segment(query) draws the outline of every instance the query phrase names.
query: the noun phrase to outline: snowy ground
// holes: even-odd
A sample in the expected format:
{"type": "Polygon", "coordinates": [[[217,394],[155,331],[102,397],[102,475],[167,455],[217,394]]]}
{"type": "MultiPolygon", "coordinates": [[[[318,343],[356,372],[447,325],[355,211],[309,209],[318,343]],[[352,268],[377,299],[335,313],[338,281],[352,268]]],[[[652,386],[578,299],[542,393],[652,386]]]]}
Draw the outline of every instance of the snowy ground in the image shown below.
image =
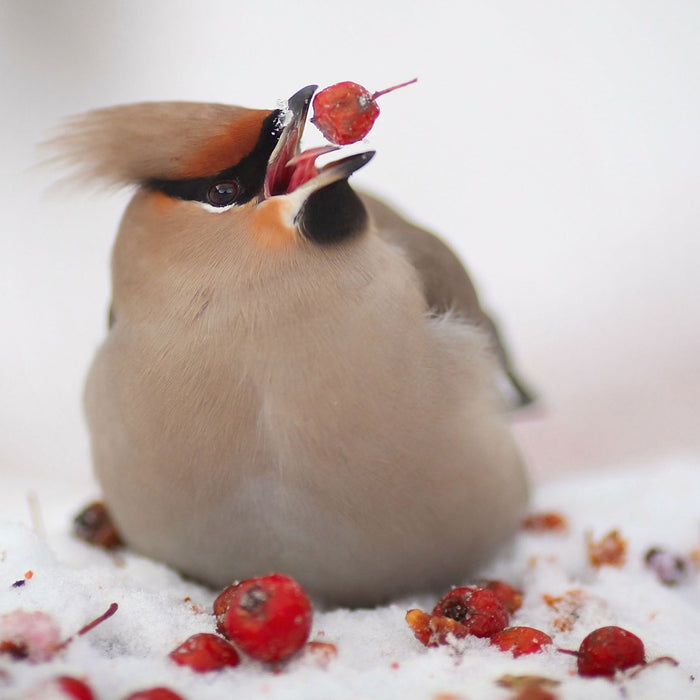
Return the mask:
{"type": "Polygon", "coordinates": [[[316,610],[311,638],[336,644],[339,655],[324,668],[312,658],[299,656],[276,671],[246,659],[238,668],[204,675],[173,665],[166,654],[192,633],[214,630],[210,609],[215,593],[188,582],[162,565],[128,553],[117,558],[76,541],[69,533],[71,515],[94,494],[57,480],[32,484],[20,477],[7,480],[0,499],[0,614],[17,609],[46,611],[55,617],[66,637],[117,601],[118,612],[48,663],[36,664],[0,657],[0,698],[18,699],[44,679],[64,673],[87,679],[100,700],[117,700],[139,688],[167,685],[190,700],[231,697],[300,698],[371,698],[495,700],[517,697],[517,691],[499,686],[496,681],[506,675],[541,675],[559,683],[547,689],[558,698],[684,699],[700,697],[700,575],[696,566],[678,586],[664,586],[644,564],[644,553],[655,545],[689,558],[700,549],[700,461],[690,459],[668,459],[652,465],[567,478],[535,487],[532,511],[557,510],[570,521],[566,534],[520,533],[512,547],[479,574],[508,581],[524,589],[524,605],[512,618],[512,624],[531,625],[552,634],[555,647],[576,648],[585,635],[597,627],[614,624],[632,631],[644,640],[648,659],[670,655],[679,663],[651,666],[633,678],[626,676],[614,681],[576,677],[575,658],[553,651],[516,659],[476,639],[463,642],[461,647],[424,648],[413,636],[403,618],[409,608],[431,609],[436,596],[416,596],[374,610],[316,610]],[[625,565],[595,569],[587,561],[586,532],[597,540],[616,527],[628,542],[625,565]],[[583,591],[582,606],[572,617],[544,603],[543,594],[558,597],[576,589],[583,591]],[[26,492],[34,490],[46,536],[39,536],[32,530],[43,525],[30,517],[26,492]],[[24,585],[13,587],[13,582],[25,579],[24,585]]]}

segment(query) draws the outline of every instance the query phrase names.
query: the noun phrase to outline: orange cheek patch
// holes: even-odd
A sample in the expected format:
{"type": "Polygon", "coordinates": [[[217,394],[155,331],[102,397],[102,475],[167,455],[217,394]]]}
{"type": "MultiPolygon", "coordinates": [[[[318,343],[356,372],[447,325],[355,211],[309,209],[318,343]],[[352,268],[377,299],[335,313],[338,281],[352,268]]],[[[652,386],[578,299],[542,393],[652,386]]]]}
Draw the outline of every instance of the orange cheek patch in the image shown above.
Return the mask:
{"type": "Polygon", "coordinates": [[[258,141],[264,119],[270,115],[272,111],[264,110],[246,110],[246,112],[226,126],[223,131],[208,141],[184,166],[181,174],[181,178],[193,178],[213,175],[236,164],[253,150],[258,141]]]}
{"type": "Polygon", "coordinates": [[[291,205],[282,198],[273,198],[265,201],[252,209],[250,223],[253,236],[260,245],[267,250],[278,250],[294,244],[298,241],[298,232],[288,221],[288,210],[291,205]]]}
{"type": "Polygon", "coordinates": [[[165,216],[172,210],[176,203],[176,200],[162,192],[158,191],[150,191],[148,195],[149,202],[153,207],[156,213],[160,216],[165,216]]]}

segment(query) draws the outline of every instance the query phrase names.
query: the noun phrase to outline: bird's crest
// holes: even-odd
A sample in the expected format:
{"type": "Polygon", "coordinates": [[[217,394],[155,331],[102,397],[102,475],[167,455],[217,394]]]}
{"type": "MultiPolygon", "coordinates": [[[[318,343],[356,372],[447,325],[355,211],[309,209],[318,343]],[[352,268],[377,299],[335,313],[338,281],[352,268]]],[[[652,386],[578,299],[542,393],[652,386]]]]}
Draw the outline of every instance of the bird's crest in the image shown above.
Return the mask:
{"type": "Polygon", "coordinates": [[[68,119],[53,138],[45,144],[55,156],[50,161],[71,169],[70,179],[83,183],[119,186],[144,182],[152,179],[175,180],[209,176],[234,165],[251,152],[258,140],[265,118],[271,114],[271,110],[255,110],[220,104],[185,102],[146,102],[104,108],[68,119]]]}

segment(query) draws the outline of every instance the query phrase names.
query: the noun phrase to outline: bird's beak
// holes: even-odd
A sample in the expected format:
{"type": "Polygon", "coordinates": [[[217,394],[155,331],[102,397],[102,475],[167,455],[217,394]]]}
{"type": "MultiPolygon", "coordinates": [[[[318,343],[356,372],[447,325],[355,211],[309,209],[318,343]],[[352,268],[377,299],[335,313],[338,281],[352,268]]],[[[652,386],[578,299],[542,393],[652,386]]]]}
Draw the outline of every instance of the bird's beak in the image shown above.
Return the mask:
{"type": "Polygon", "coordinates": [[[318,86],[310,85],[297,92],[288,101],[287,108],[280,117],[287,122],[282,129],[278,142],[269,159],[264,185],[263,198],[289,194],[294,192],[302,195],[304,199],[317,190],[339,180],[348,178],[351,174],[367,163],[374,155],[373,151],[356,154],[328,164],[319,169],[315,163],[316,158],[324,154],[339,150],[339,146],[322,146],[301,152],[300,143],[311,99],[318,86]]]}

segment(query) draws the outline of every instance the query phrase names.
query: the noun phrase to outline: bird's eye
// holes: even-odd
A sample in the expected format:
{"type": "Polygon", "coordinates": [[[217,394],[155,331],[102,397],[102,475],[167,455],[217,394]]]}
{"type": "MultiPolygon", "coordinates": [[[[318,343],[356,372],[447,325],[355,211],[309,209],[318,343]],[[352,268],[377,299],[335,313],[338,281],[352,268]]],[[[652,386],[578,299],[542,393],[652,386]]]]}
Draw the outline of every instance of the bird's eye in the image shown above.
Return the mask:
{"type": "Polygon", "coordinates": [[[238,192],[238,186],[236,182],[232,181],[222,181],[215,184],[208,189],[207,197],[208,203],[213,206],[220,207],[226,206],[232,204],[236,199],[238,192]]]}

